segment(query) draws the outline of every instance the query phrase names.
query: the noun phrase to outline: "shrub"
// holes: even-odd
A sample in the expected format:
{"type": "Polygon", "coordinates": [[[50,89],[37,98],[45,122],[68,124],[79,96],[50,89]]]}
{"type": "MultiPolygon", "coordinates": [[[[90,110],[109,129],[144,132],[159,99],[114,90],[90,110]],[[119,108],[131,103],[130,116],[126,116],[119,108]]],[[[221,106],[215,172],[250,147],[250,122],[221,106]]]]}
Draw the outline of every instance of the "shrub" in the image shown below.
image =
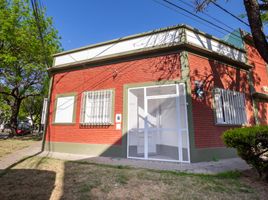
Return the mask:
{"type": "Polygon", "coordinates": [[[227,147],[236,148],[238,155],[257,170],[261,178],[268,181],[268,126],[255,126],[253,127],[247,127],[231,129],[224,132],[223,136],[223,140],[227,147]]]}

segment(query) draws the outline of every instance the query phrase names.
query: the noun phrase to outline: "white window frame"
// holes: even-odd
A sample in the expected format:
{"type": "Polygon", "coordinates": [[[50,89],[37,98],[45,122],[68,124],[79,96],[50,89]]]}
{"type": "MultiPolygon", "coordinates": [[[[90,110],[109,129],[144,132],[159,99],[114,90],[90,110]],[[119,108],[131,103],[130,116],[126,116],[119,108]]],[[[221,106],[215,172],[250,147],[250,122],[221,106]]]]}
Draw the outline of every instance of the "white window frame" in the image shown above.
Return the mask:
{"type": "Polygon", "coordinates": [[[59,94],[61,95],[57,95],[56,98],[54,110],[54,115],[53,124],[71,124],[75,123],[76,105],[76,94],[59,94]],[[60,104],[60,99],[64,99],[65,98],[69,98],[69,100],[65,101],[66,102],[60,104]],[[59,115],[67,116],[67,119],[62,119],[59,115]],[[67,111],[71,112],[69,113],[63,113],[67,111]],[[67,109],[69,110],[66,110],[67,109]]]}
{"type": "Polygon", "coordinates": [[[245,94],[240,92],[222,89],[223,88],[215,88],[213,94],[214,92],[214,102],[215,120],[216,124],[223,125],[240,125],[247,124],[246,108],[245,99],[245,94]]]}
{"type": "Polygon", "coordinates": [[[112,89],[104,89],[106,90],[85,91],[82,95],[81,111],[80,116],[80,124],[85,125],[112,125],[113,123],[113,118],[114,96],[114,90],[112,89]]]}

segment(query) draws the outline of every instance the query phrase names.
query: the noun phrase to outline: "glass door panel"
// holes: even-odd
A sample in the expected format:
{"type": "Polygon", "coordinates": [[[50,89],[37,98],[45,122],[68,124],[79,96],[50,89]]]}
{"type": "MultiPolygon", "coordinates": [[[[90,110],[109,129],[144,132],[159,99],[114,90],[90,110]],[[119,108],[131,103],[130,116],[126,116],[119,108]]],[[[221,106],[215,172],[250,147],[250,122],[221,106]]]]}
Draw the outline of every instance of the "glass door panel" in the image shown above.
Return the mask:
{"type": "Polygon", "coordinates": [[[133,89],[129,90],[128,99],[128,156],[131,157],[137,157],[144,158],[144,153],[145,149],[144,142],[144,134],[145,134],[144,130],[145,120],[144,99],[144,89],[142,88],[140,89],[133,89]]]}
{"type": "Polygon", "coordinates": [[[172,98],[148,99],[148,109],[147,114],[148,118],[148,158],[152,159],[173,160],[179,160],[179,156],[178,154],[179,150],[178,145],[178,126],[177,97],[172,98]]]}

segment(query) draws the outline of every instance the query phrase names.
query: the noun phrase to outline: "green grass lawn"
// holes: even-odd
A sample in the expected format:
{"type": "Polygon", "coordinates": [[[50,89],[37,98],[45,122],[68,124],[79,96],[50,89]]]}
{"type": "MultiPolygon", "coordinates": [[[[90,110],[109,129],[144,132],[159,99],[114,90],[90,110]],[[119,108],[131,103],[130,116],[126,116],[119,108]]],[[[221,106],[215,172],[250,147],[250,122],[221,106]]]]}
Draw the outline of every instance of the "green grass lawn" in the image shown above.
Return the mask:
{"type": "Polygon", "coordinates": [[[22,149],[27,147],[41,139],[40,137],[31,135],[25,135],[27,136],[22,136],[6,139],[0,139],[0,161],[2,156],[3,157],[7,155],[22,149]]]}
{"type": "Polygon", "coordinates": [[[268,187],[264,184],[244,176],[237,172],[228,172],[216,175],[200,175],[183,173],[166,171],[161,171],[142,169],[136,169],[128,167],[103,165],[84,162],[82,161],[66,161],[48,158],[33,157],[19,164],[0,176],[0,193],[1,199],[71,199],[150,199],[214,199],[233,199],[265,199],[268,194],[268,187]]]}

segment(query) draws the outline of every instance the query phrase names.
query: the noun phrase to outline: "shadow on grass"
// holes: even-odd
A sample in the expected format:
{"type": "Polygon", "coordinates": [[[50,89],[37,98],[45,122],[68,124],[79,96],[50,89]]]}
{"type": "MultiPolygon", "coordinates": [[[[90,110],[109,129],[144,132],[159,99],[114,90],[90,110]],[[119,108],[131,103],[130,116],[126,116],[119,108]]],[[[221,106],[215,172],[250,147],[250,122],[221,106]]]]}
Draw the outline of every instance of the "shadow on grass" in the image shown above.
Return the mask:
{"type": "Polygon", "coordinates": [[[72,197],[78,197],[78,199],[126,199],[124,198],[134,199],[213,199],[212,197],[219,196],[215,199],[232,199],[236,197],[238,199],[255,199],[256,195],[251,187],[240,182],[241,173],[237,171],[230,171],[213,175],[207,174],[197,174],[182,172],[158,170],[139,168],[134,168],[129,166],[102,164],[95,163],[82,160],[77,161],[64,161],[64,169],[63,190],[61,199],[72,199],[72,197]],[[229,197],[225,196],[231,193],[229,197]]]}
{"type": "MultiPolygon", "coordinates": [[[[11,199],[30,200],[46,200],[50,199],[51,194],[54,188],[55,179],[56,177],[56,173],[52,171],[32,169],[10,169],[6,175],[0,177],[0,196],[1,200],[11,199]]],[[[1,170],[0,173],[3,174],[1,170]]]]}

